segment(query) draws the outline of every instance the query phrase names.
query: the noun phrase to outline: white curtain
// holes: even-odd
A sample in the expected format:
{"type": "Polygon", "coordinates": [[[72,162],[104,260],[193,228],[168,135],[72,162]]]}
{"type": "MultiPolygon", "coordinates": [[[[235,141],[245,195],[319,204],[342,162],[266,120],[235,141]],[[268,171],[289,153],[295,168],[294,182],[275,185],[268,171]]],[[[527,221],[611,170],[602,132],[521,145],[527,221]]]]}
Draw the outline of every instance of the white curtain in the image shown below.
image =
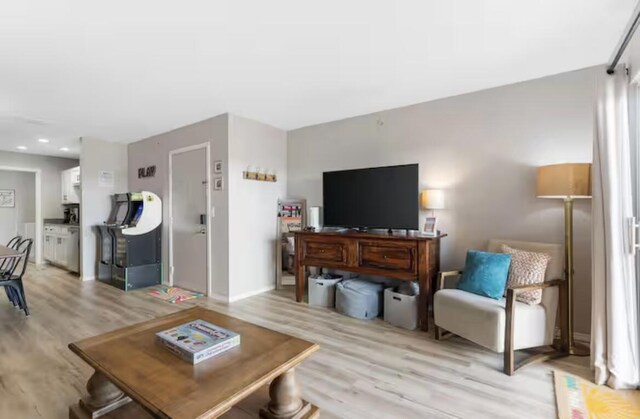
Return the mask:
{"type": "Polygon", "coordinates": [[[613,75],[607,75],[603,69],[598,84],[594,146],[592,217],[592,306],[591,359],[595,372],[596,384],[607,384],[614,388],[635,388],[640,384],[638,358],[639,335],[638,324],[638,300],[636,290],[635,263],[631,249],[629,222],[633,213],[629,118],[628,81],[624,67],[619,67],[613,75]]]}

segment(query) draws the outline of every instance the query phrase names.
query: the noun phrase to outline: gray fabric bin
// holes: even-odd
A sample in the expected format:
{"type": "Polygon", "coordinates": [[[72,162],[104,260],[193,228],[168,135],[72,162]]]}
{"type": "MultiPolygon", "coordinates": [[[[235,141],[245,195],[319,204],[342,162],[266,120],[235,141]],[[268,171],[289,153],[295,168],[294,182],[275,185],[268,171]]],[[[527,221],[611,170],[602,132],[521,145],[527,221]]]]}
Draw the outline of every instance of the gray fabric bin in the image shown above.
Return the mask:
{"type": "Polygon", "coordinates": [[[340,313],[352,317],[360,319],[373,319],[378,317],[382,308],[382,297],[383,285],[363,280],[348,280],[340,282],[336,286],[336,310],[340,313]]]}
{"type": "Polygon", "coordinates": [[[308,278],[308,299],[309,305],[334,308],[335,302],[335,290],[336,284],[342,280],[342,276],[338,275],[329,275],[332,277],[328,278],[321,276],[312,276],[308,278]]]}

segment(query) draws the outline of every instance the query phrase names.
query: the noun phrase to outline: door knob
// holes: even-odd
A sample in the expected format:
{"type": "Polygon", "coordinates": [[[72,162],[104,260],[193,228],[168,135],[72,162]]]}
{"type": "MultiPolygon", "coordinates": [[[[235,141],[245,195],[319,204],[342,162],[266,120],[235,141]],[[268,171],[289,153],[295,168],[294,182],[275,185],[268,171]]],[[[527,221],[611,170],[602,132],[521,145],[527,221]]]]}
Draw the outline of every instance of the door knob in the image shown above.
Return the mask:
{"type": "Polygon", "coordinates": [[[207,233],[205,228],[200,229],[197,233],[197,234],[206,235],[207,233]]]}

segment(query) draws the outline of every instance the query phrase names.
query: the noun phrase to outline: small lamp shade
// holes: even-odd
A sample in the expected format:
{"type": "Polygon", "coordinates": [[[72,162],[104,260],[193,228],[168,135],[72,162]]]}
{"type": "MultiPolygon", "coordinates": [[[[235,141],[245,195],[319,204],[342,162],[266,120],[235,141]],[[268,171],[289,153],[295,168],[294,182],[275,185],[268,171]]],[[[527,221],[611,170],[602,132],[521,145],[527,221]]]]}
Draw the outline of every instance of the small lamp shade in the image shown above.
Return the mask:
{"type": "Polygon", "coordinates": [[[591,198],[591,163],[565,163],[538,167],[537,172],[536,193],[539,198],[591,198]]]}
{"type": "Polygon", "coordinates": [[[423,209],[428,209],[432,210],[437,209],[444,209],[445,207],[444,191],[436,189],[428,189],[422,191],[421,196],[421,205],[423,209]]]}

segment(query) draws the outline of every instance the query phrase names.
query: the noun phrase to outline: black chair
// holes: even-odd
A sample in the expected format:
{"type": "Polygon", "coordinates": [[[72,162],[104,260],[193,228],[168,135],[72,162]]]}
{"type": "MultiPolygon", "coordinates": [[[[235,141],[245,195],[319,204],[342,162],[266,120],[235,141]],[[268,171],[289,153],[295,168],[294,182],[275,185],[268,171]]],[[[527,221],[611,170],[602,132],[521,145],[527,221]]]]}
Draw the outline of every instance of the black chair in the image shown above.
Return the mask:
{"type": "MultiPolygon", "coordinates": [[[[18,235],[10,240],[7,244],[6,247],[14,249],[17,249],[21,241],[22,237],[18,235]]],[[[0,276],[3,276],[4,273],[7,269],[8,264],[9,266],[10,261],[9,259],[4,259],[0,260],[0,276]]]]}
{"type": "Polygon", "coordinates": [[[23,285],[22,280],[25,274],[33,242],[31,239],[25,239],[20,242],[17,249],[20,253],[19,257],[9,258],[9,269],[5,271],[0,278],[0,286],[4,287],[10,301],[14,306],[18,306],[24,311],[26,316],[29,316],[29,312],[23,285]]]}

